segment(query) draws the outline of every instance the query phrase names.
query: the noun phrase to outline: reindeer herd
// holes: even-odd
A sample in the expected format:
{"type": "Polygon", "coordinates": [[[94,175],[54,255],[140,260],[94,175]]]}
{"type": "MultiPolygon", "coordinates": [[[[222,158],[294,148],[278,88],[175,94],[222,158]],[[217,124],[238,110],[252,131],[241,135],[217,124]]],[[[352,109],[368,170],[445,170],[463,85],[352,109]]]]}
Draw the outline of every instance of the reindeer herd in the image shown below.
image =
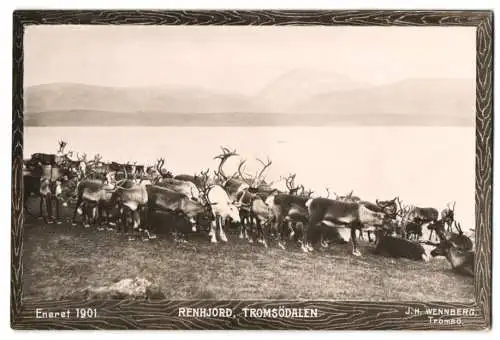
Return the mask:
{"type": "MultiPolygon", "coordinates": [[[[47,223],[61,223],[60,206],[73,205],[72,224],[76,225],[79,214],[85,227],[114,228],[133,239],[139,237],[145,240],[156,237],[150,227],[151,214],[159,212],[168,214],[190,226],[191,232],[205,233],[210,243],[227,242],[226,228],[236,226],[239,230],[239,238],[258,243],[267,248],[272,243],[285,250],[291,242],[306,253],[314,251],[314,247],[329,247],[332,242],[343,242],[337,228],[349,228],[353,255],[360,256],[357,239],[367,234],[369,243],[375,243],[375,252],[394,257],[402,257],[426,262],[435,256],[445,256],[455,271],[473,276],[474,254],[472,241],[463,232],[460,224],[455,219],[455,204],[450,205],[440,213],[435,208],[406,205],[397,197],[387,200],[366,201],[350,193],[346,195],[337,195],[326,188],[326,194],[321,196],[295,182],[295,173],[279,179],[286,184],[287,191],[279,190],[264,177],[273,161],[257,159],[262,168],[254,175],[247,173],[246,160],[241,159],[236,171],[230,175],[223,170],[229,158],[240,156],[237,152],[226,147],[221,147],[222,152],[213,158],[218,161],[217,170],[205,170],[195,174],[174,174],[165,168],[165,158],[158,159],[155,165],[147,166],[130,163],[104,162],[99,154],[89,161],[87,156],[64,151],[67,143],[61,140],[56,154],[35,153],[23,163],[25,213],[33,215],[28,209],[27,201],[32,195],[40,198],[39,217],[47,223]],[[428,240],[422,240],[422,228],[426,225],[431,234],[428,240]],[[422,244],[434,246],[428,255],[422,244]],[[434,232],[439,242],[430,241],[434,232]]],[[[187,230],[174,227],[173,234],[185,236],[187,230]]]]}

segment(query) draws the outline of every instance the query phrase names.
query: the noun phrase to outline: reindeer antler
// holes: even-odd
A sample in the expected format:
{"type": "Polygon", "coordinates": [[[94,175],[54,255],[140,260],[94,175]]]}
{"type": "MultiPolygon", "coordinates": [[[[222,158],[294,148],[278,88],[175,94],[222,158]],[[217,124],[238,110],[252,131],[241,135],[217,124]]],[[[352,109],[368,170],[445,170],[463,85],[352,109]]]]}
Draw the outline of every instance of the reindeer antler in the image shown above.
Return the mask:
{"type": "Polygon", "coordinates": [[[67,143],[63,140],[58,140],[59,148],[58,152],[63,153],[65,146],[66,148],[67,143]]]}
{"type": "Polygon", "coordinates": [[[157,171],[161,174],[161,169],[163,168],[165,161],[165,159],[164,158],[160,158],[157,160],[156,167],[157,171]]]}
{"type": "Polygon", "coordinates": [[[325,198],[330,198],[331,192],[330,194],[330,189],[327,187],[325,188],[327,193],[327,197],[325,198]]]}
{"type": "Polygon", "coordinates": [[[209,182],[209,178],[208,173],[209,173],[209,169],[205,170],[207,171],[200,171],[200,177],[199,175],[200,181],[200,186],[201,186],[200,190],[205,197],[207,196],[209,188],[210,188],[209,182]]]}
{"type": "Polygon", "coordinates": [[[290,173],[287,178],[282,177],[285,181],[285,184],[288,190],[289,190],[289,194],[296,194],[300,187],[301,186],[295,186],[295,182],[296,174],[294,173],[290,173]]]}
{"type": "Polygon", "coordinates": [[[257,158],[257,161],[261,163],[263,167],[254,180],[253,184],[257,183],[257,180],[259,184],[263,182],[264,180],[262,177],[262,175],[267,168],[272,164],[272,161],[267,156],[267,162],[263,162],[262,160],[257,158]]]}
{"type": "Polygon", "coordinates": [[[226,174],[224,172],[222,168],[225,163],[230,157],[234,156],[238,156],[238,154],[235,149],[231,151],[228,147],[221,146],[222,154],[215,156],[214,159],[219,159],[220,161],[218,167],[217,175],[225,180],[229,179],[228,178],[226,174]]]}
{"type": "Polygon", "coordinates": [[[250,187],[252,187],[253,181],[250,181],[246,178],[245,177],[242,172],[242,168],[243,166],[246,162],[246,160],[241,160],[238,167],[237,171],[241,179],[250,187]]]}
{"type": "Polygon", "coordinates": [[[309,188],[305,193],[308,198],[311,198],[313,193],[315,192],[313,190],[309,188]]]}

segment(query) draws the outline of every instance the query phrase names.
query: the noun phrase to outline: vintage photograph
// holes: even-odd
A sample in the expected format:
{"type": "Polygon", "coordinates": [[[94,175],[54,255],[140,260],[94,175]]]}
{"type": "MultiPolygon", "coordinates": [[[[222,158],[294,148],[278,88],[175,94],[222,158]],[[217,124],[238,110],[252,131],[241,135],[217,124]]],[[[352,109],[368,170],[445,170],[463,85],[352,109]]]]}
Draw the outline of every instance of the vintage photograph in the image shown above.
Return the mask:
{"type": "Polygon", "coordinates": [[[181,300],[321,300],[474,302],[475,207],[476,30],[472,27],[414,27],[240,26],[34,25],[24,28],[24,148],[23,152],[24,232],[23,300],[59,300],[77,298],[139,298],[181,300]]]}

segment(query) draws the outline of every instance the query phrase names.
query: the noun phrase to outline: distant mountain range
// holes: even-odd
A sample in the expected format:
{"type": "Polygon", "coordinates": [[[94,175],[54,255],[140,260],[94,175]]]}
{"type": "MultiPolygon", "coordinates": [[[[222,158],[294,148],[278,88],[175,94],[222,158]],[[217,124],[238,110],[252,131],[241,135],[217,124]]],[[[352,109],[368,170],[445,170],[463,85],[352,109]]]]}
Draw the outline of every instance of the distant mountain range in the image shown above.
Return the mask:
{"type": "Polygon", "coordinates": [[[377,125],[456,126],[472,126],[475,118],[475,87],[473,79],[410,79],[382,86],[375,86],[356,82],[345,76],[337,74],[316,74],[309,72],[294,71],[284,75],[269,84],[256,96],[248,96],[213,92],[204,88],[166,86],[144,87],[107,87],[68,83],[57,83],[33,86],[25,89],[25,126],[68,126],[129,125],[156,126],[160,125],[181,126],[274,126],[377,125]]]}

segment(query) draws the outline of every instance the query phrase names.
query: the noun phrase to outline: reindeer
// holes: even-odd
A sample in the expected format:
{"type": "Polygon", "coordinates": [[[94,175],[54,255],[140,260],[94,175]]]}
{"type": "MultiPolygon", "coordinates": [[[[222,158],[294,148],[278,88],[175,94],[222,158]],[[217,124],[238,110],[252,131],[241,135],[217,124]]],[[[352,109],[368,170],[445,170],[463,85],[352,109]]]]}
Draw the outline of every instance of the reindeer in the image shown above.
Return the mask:
{"type": "Polygon", "coordinates": [[[173,179],[174,178],[163,178],[158,181],[155,185],[167,188],[171,190],[177,191],[183,193],[191,199],[195,201],[200,201],[201,197],[199,189],[192,182],[173,179]]]}
{"type": "Polygon", "coordinates": [[[77,160],[73,160],[68,156],[73,154],[72,150],[66,155],[63,165],[63,167],[70,171],[73,174],[80,180],[84,179],[86,175],[87,170],[86,157],[86,153],[81,156],[78,152],[77,155],[77,160]]]}
{"type": "Polygon", "coordinates": [[[381,234],[383,235],[378,236],[375,251],[376,254],[384,254],[394,258],[407,258],[416,261],[420,261],[429,262],[430,258],[421,244],[416,242],[410,241],[403,238],[391,236],[392,235],[385,235],[381,234]]]}
{"type": "Polygon", "coordinates": [[[414,206],[408,205],[403,204],[401,200],[397,198],[397,202],[399,207],[396,219],[399,217],[399,221],[396,222],[395,230],[396,228],[402,237],[409,240],[419,240],[422,236],[422,222],[418,219],[413,219],[414,206]]]}
{"type": "Polygon", "coordinates": [[[29,210],[27,205],[28,199],[32,193],[40,198],[40,209],[39,218],[43,218],[45,223],[54,223],[60,224],[60,205],[66,207],[69,198],[67,193],[71,185],[72,176],[66,169],[62,169],[56,166],[49,165],[45,165],[37,170],[23,174],[24,198],[24,207],[29,215],[33,215],[29,210]],[[55,203],[55,219],[53,216],[53,203],[55,203]],[[45,205],[46,211],[46,216],[43,209],[45,205]]]}
{"type": "Polygon", "coordinates": [[[236,178],[238,172],[236,172],[229,176],[222,170],[224,165],[230,157],[238,156],[236,150],[231,151],[226,147],[221,147],[223,153],[214,157],[214,159],[219,159],[218,170],[214,171],[218,184],[220,184],[228,194],[231,199],[235,200],[236,195],[243,190],[247,189],[249,187],[247,183],[241,178],[236,178]]]}
{"type": "Polygon", "coordinates": [[[430,253],[432,257],[442,256],[446,257],[446,258],[451,265],[453,271],[463,275],[474,277],[474,272],[475,252],[472,250],[466,250],[460,247],[449,237],[449,233],[445,238],[438,243],[434,243],[429,241],[422,242],[429,245],[437,246],[430,253]]]}
{"type": "Polygon", "coordinates": [[[211,243],[217,243],[216,232],[219,231],[219,235],[222,242],[227,242],[227,237],[225,234],[224,229],[225,221],[229,219],[236,223],[240,223],[241,220],[238,208],[231,200],[223,188],[219,185],[208,186],[206,193],[207,202],[209,203],[214,220],[212,221],[209,234],[211,243]]]}
{"type": "MultiPolygon", "coordinates": [[[[390,228],[395,225],[395,221],[398,215],[398,205],[399,197],[396,197],[391,200],[382,200],[376,199],[376,205],[378,208],[374,207],[371,203],[364,201],[360,201],[366,204],[370,204],[371,210],[384,212],[389,220],[388,222],[390,227],[385,229],[386,232],[395,228],[390,228]]],[[[381,233],[377,233],[377,228],[374,226],[367,226],[364,230],[367,234],[369,243],[376,242],[372,238],[372,234],[376,235],[375,237],[383,235],[381,233]]],[[[352,196],[352,190],[348,199],[354,202],[360,202],[356,196],[352,196]]],[[[360,233],[360,239],[362,239],[363,233],[360,233]]]]}
{"type": "Polygon", "coordinates": [[[472,250],[473,246],[472,240],[463,233],[460,223],[454,221],[454,225],[458,232],[459,233],[454,233],[444,229],[446,224],[447,224],[447,220],[441,219],[431,224],[427,227],[431,232],[435,231],[438,236],[440,241],[447,240],[451,241],[459,248],[466,251],[472,250]]]}
{"type": "MultiPolygon", "coordinates": [[[[295,181],[296,177],[296,173],[291,173],[286,177],[279,178],[284,181],[287,189],[289,193],[283,193],[276,190],[267,198],[265,202],[272,210],[274,217],[271,229],[278,233],[279,237],[278,246],[282,249],[286,249],[287,238],[292,239],[300,243],[300,238],[302,234],[303,225],[308,222],[308,212],[305,204],[314,192],[311,190],[305,190],[304,185],[296,185],[295,181]]],[[[324,239],[323,231],[320,234],[322,247],[327,247],[328,245],[324,239]]],[[[337,231],[332,236],[333,239],[341,239],[337,231]]]]}
{"type": "Polygon", "coordinates": [[[203,187],[205,183],[208,178],[209,169],[204,170],[206,171],[201,171],[200,174],[195,173],[194,175],[181,174],[173,177],[174,179],[186,181],[191,182],[196,185],[199,189],[203,188],[203,187]]]}
{"type": "MultiPolygon", "coordinates": [[[[123,234],[128,226],[128,218],[127,214],[130,214],[132,218],[132,228],[134,232],[136,231],[141,232],[141,213],[143,216],[142,221],[148,221],[147,211],[148,213],[148,194],[147,185],[143,184],[137,184],[134,180],[126,179],[116,183],[112,196],[111,201],[117,204],[121,213],[121,229],[123,234]]],[[[149,232],[147,226],[145,229],[149,239],[149,232]]],[[[133,237],[128,239],[133,239],[133,237]]]]}
{"type": "Polygon", "coordinates": [[[450,232],[452,231],[452,225],[454,221],[454,217],[455,207],[456,202],[454,200],[453,204],[454,205],[450,207],[450,203],[448,203],[446,208],[441,211],[441,220],[443,220],[446,224],[448,226],[447,231],[450,232]]]}
{"type": "MultiPolygon", "coordinates": [[[[176,214],[178,216],[189,221],[193,232],[197,232],[197,221],[200,217],[209,216],[212,218],[212,214],[211,207],[198,201],[194,201],[184,194],[173,190],[155,185],[146,185],[148,200],[147,206],[149,212],[162,211],[176,214]]],[[[176,229],[174,233],[178,233],[176,229]]]]}
{"type": "Polygon", "coordinates": [[[84,228],[88,228],[92,225],[96,228],[104,222],[104,215],[106,215],[106,220],[107,224],[115,224],[110,220],[111,210],[117,206],[117,202],[114,199],[113,194],[115,191],[115,185],[111,184],[112,181],[110,180],[111,174],[107,174],[108,180],[92,179],[84,179],[78,183],[75,191],[77,198],[76,206],[75,207],[72,218],[72,225],[76,225],[76,214],[82,215],[84,228]]]}
{"type": "Polygon", "coordinates": [[[164,168],[165,158],[159,158],[157,161],[156,166],[156,170],[161,178],[173,178],[173,177],[172,173],[164,168]]]}
{"type": "MultiPolygon", "coordinates": [[[[263,175],[265,171],[272,163],[268,158],[267,163],[258,160],[263,166],[261,170],[257,173],[255,177],[250,179],[245,177],[242,171],[243,166],[246,161],[242,160],[239,165],[237,171],[241,179],[247,186],[236,193],[235,200],[240,208],[241,227],[240,238],[248,238],[248,230],[253,231],[255,230],[257,241],[263,244],[267,248],[267,238],[268,234],[266,231],[273,217],[272,211],[266,204],[263,199],[259,194],[259,188],[263,182],[263,175]],[[252,228],[254,221],[256,228],[252,228]]],[[[252,242],[252,236],[249,237],[249,242],[252,242]]]]}
{"type": "Polygon", "coordinates": [[[363,229],[365,225],[378,226],[383,226],[387,220],[387,215],[374,204],[370,204],[366,202],[348,202],[323,198],[322,197],[307,200],[306,205],[309,215],[307,230],[305,230],[302,245],[303,252],[313,251],[308,242],[308,235],[310,231],[320,227],[321,225],[329,227],[339,227],[339,225],[350,228],[351,232],[352,254],[356,256],[362,256],[357,247],[356,233],[356,229],[363,229]],[[377,211],[371,210],[377,207],[377,211]]]}

